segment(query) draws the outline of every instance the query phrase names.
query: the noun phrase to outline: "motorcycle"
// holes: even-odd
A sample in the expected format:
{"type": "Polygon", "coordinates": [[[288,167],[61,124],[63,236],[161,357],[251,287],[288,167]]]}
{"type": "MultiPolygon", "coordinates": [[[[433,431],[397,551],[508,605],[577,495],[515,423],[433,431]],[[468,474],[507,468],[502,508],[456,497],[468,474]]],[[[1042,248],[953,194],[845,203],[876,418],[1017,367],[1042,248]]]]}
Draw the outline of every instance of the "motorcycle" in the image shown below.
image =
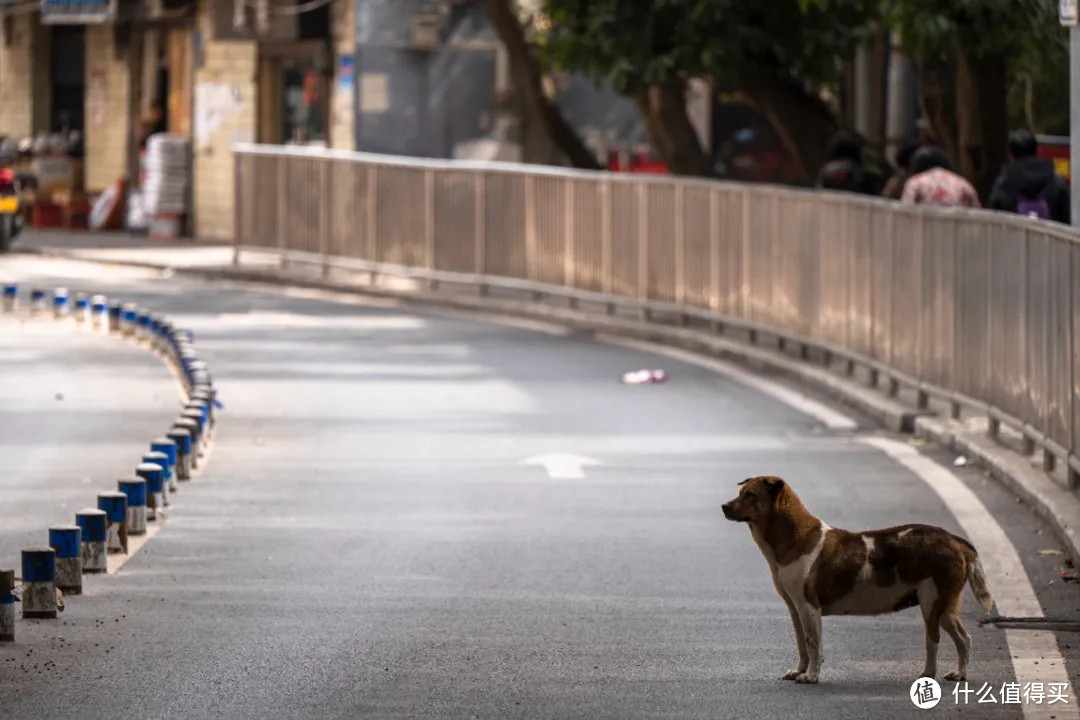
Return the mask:
{"type": "Polygon", "coordinates": [[[10,168],[0,167],[0,253],[7,252],[10,248],[13,240],[21,231],[23,227],[23,221],[18,181],[14,170],[10,168]]]}

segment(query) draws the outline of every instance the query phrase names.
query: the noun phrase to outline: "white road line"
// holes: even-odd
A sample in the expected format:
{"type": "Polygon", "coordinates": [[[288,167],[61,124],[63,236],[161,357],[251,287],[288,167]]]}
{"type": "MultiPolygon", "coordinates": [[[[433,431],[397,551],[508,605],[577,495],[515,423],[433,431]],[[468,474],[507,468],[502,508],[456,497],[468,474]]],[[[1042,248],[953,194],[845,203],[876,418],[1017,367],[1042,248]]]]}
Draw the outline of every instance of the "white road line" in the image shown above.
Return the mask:
{"type": "Polygon", "coordinates": [[[749,372],[729,363],[695,353],[651,343],[627,339],[605,334],[597,334],[596,339],[602,342],[663,356],[688,364],[694,365],[710,370],[776,399],[803,413],[815,418],[829,428],[835,430],[854,430],[858,424],[849,416],[825,404],[780,384],[749,372]]]}
{"type": "MultiPolygon", "coordinates": [[[[862,443],[880,450],[915,474],[937,493],[977,549],[987,577],[988,584],[1000,614],[1010,616],[1043,617],[1043,610],[1016,550],[1003,529],[971,489],[949,470],[902,442],[882,437],[859,438],[862,443]]],[[[1055,717],[1059,720],[1067,718],[1080,718],[1080,708],[1067,674],[1065,662],[1052,631],[1005,630],[1016,679],[1022,686],[1029,682],[1049,684],[1056,683],[1068,685],[1069,705],[1023,703],[1023,717],[1027,720],[1055,717]]]]}

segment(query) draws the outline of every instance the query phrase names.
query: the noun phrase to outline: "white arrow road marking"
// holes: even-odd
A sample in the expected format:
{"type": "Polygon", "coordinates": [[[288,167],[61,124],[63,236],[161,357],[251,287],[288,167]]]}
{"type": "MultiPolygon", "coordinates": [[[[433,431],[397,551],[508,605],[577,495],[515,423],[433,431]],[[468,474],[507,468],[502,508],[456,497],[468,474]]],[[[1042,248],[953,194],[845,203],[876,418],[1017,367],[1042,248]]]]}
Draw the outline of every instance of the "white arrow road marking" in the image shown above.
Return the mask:
{"type": "Polygon", "coordinates": [[[521,463],[522,465],[543,466],[551,479],[581,479],[585,477],[584,467],[597,466],[601,464],[598,460],[584,456],[562,453],[551,453],[525,459],[521,463]]]}

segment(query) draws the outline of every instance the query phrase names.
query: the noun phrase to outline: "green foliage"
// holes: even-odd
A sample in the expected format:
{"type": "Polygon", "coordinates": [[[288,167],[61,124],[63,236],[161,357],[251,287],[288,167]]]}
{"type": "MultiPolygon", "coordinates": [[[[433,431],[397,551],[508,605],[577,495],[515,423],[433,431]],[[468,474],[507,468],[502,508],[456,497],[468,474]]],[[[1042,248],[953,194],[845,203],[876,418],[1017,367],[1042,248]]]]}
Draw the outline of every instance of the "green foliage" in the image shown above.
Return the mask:
{"type": "Polygon", "coordinates": [[[760,74],[792,80],[808,86],[819,86],[835,79],[839,67],[838,58],[844,57],[873,26],[869,22],[877,8],[877,0],[830,0],[828,8],[808,3],[804,0],[544,0],[544,12],[549,21],[542,41],[549,61],[559,68],[579,72],[607,82],[617,91],[631,96],[646,86],[693,76],[733,77],[760,74]]]}

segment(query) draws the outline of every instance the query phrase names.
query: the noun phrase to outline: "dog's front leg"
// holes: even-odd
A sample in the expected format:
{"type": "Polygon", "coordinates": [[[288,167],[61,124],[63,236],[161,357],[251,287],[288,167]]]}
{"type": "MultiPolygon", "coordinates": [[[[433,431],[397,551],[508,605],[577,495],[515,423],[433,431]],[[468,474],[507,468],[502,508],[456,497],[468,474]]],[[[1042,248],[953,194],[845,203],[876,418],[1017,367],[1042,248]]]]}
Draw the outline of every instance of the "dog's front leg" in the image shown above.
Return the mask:
{"type": "Polygon", "coordinates": [[[808,669],[809,659],[807,651],[805,635],[799,615],[794,603],[774,578],[774,584],[777,591],[783,599],[789,611],[797,643],[799,660],[797,669],[786,673],[782,678],[786,680],[794,680],[808,669]]]}
{"type": "Polygon", "coordinates": [[[821,611],[804,599],[800,598],[794,602],[804,634],[806,651],[808,656],[808,664],[805,670],[794,678],[796,683],[817,683],[823,658],[821,643],[821,611]]]}

